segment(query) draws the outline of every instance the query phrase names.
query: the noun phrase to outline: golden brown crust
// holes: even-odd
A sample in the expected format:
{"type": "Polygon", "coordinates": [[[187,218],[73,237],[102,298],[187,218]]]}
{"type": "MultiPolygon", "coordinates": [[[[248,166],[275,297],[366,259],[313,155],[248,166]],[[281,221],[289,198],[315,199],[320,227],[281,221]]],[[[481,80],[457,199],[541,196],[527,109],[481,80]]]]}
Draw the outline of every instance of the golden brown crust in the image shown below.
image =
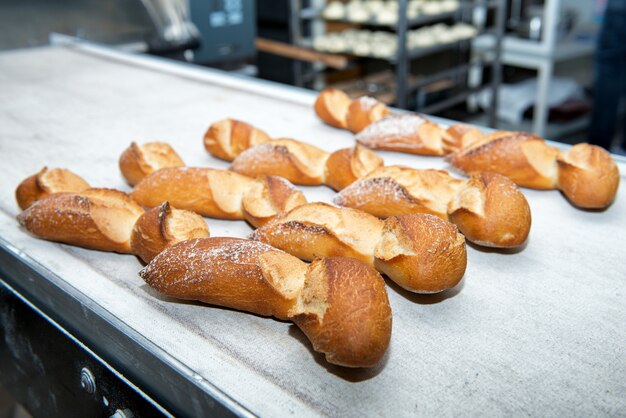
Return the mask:
{"type": "Polygon", "coordinates": [[[458,169],[469,174],[476,172],[495,172],[507,176],[517,184],[526,187],[540,189],[555,189],[557,182],[557,167],[556,158],[560,154],[559,150],[546,144],[544,140],[534,135],[514,132],[496,132],[482,141],[475,143],[469,147],[452,154],[448,158],[449,162],[458,169]]]}
{"type": "Polygon", "coordinates": [[[151,142],[140,145],[133,142],[122,154],[119,160],[119,167],[123,176],[130,185],[133,186],[140,182],[144,177],[162,168],[175,167],[180,167],[185,165],[180,157],[169,144],[161,142],[151,142]]]}
{"type": "Polygon", "coordinates": [[[307,185],[319,185],[326,184],[338,191],[345,187],[360,177],[383,165],[382,159],[371,151],[361,146],[339,150],[330,154],[312,145],[286,138],[273,140],[256,146],[245,151],[235,159],[229,170],[245,175],[253,177],[264,175],[275,175],[280,176],[296,184],[307,185]]]}
{"type": "Polygon", "coordinates": [[[274,316],[281,319],[287,319],[289,310],[294,306],[298,292],[283,292],[281,287],[273,283],[270,276],[275,269],[287,270],[296,277],[295,281],[303,282],[306,269],[306,265],[297,259],[265,244],[258,242],[233,238],[201,238],[181,242],[159,253],[139,274],[152,288],[163,294],[180,299],[196,300],[215,305],[227,307],[266,316],[274,316]],[[264,267],[263,260],[268,264],[264,267]]]}
{"type": "Polygon", "coordinates": [[[304,185],[322,185],[324,180],[324,166],[329,154],[312,145],[286,138],[273,140],[256,146],[245,151],[236,158],[230,166],[230,170],[242,174],[252,177],[264,175],[275,175],[280,176],[294,183],[304,185]]]}
{"type": "Polygon", "coordinates": [[[579,144],[572,147],[565,153],[557,158],[558,169],[558,187],[571,203],[579,207],[591,209],[602,209],[607,207],[613,202],[619,186],[620,176],[617,165],[608,152],[602,148],[588,144],[579,144]]]}
{"type": "Polygon", "coordinates": [[[338,208],[325,203],[318,202],[302,205],[288,212],[281,214],[265,225],[252,233],[251,238],[260,241],[287,252],[303,260],[311,261],[318,257],[326,257],[341,256],[355,258],[372,265],[374,248],[377,238],[382,235],[383,222],[377,218],[364,212],[343,208],[338,208]]]}
{"type": "Polygon", "coordinates": [[[300,190],[283,178],[274,176],[261,176],[254,180],[254,181],[244,194],[242,203],[244,218],[255,228],[263,225],[279,214],[306,203],[306,199],[300,190]]]}
{"type": "Polygon", "coordinates": [[[347,111],[346,118],[347,129],[357,134],[371,124],[385,117],[391,113],[385,104],[371,97],[364,96],[353,100],[350,104],[347,111]]]}
{"type": "Polygon", "coordinates": [[[310,203],[282,214],[254,232],[250,238],[264,242],[304,260],[310,261],[318,257],[346,256],[360,260],[387,274],[393,280],[409,291],[423,293],[434,293],[455,286],[464,274],[466,259],[464,237],[457,232],[456,226],[431,215],[412,214],[401,217],[391,217],[383,221],[362,211],[336,207],[323,203],[310,203]]]}
{"type": "Polygon", "coordinates": [[[329,88],[321,91],[316,100],[314,107],[315,112],[320,119],[330,125],[338,128],[347,129],[346,115],[351,102],[351,99],[341,90],[329,88]]]}
{"type": "Polygon", "coordinates": [[[526,199],[519,189],[510,179],[496,173],[479,173],[472,176],[449,205],[449,212],[450,220],[457,225],[468,240],[484,246],[504,248],[516,247],[524,243],[529,235],[531,224],[531,215],[530,208],[526,199]]]}
{"type": "Polygon", "coordinates": [[[388,116],[371,124],[357,134],[355,139],[361,144],[372,149],[396,151],[414,154],[439,156],[445,154],[443,139],[444,131],[441,127],[418,114],[401,114],[388,116]]]}
{"type": "Polygon", "coordinates": [[[212,155],[216,157],[227,161],[231,161],[244,151],[256,145],[269,141],[270,137],[263,131],[245,122],[233,119],[225,119],[214,123],[209,127],[204,137],[204,145],[206,150],[212,155]]]}
{"type": "Polygon", "coordinates": [[[131,253],[130,239],[134,224],[144,211],[124,193],[116,190],[108,189],[88,189],[78,193],[58,193],[50,195],[36,202],[18,216],[18,220],[29,232],[43,239],[99,250],[123,253],[131,253]]]}
{"type": "Polygon", "coordinates": [[[179,242],[191,239],[209,237],[209,230],[203,218],[194,212],[172,208],[167,201],[163,204],[148,211],[139,217],[133,228],[131,239],[131,246],[133,253],[147,263],[159,253],[165,249],[179,242]]]}
{"type": "Polygon", "coordinates": [[[483,140],[485,136],[480,130],[472,125],[461,123],[457,123],[450,126],[444,131],[443,138],[443,146],[446,154],[452,152],[456,152],[464,148],[467,148],[483,140]]]}
{"type": "Polygon", "coordinates": [[[142,180],[130,194],[137,202],[146,207],[155,207],[168,200],[175,207],[192,211],[204,216],[222,219],[245,219],[255,226],[262,225],[278,213],[292,208],[306,201],[302,193],[284,179],[268,176],[256,180],[234,172],[216,169],[183,167],[160,170],[142,180]]]}
{"type": "Polygon", "coordinates": [[[243,195],[253,183],[253,179],[239,174],[223,170],[204,168],[181,167],[162,169],[149,175],[136,185],[131,194],[132,198],[144,207],[153,207],[161,205],[164,201],[168,201],[175,207],[192,211],[204,216],[225,219],[243,219],[242,204],[243,195]]]}
{"type": "Polygon", "coordinates": [[[358,144],[354,147],[341,149],[331,153],[326,162],[324,170],[325,184],[337,191],[341,190],[348,186],[358,179],[367,174],[384,165],[383,159],[375,153],[358,144]]]}
{"type": "Polygon", "coordinates": [[[294,312],[292,319],[311,341],[315,350],[324,353],[327,361],[331,363],[348,367],[373,367],[381,360],[390,342],[392,325],[392,315],[383,279],[373,268],[355,259],[339,257],[317,259],[310,265],[304,287],[298,302],[299,313],[294,312]]]}
{"type": "Polygon", "coordinates": [[[339,205],[363,210],[376,216],[385,218],[390,216],[414,213],[426,213],[435,215],[445,220],[451,220],[469,240],[482,245],[498,247],[513,247],[524,243],[530,228],[530,211],[527,201],[515,184],[503,176],[487,173],[465,181],[453,178],[447,172],[436,170],[417,170],[404,167],[391,166],[379,169],[359,180],[338,194],[334,201],[339,205]]]}
{"type": "Polygon", "coordinates": [[[385,218],[390,216],[414,213],[429,213],[447,220],[447,204],[456,193],[464,181],[451,177],[447,172],[440,170],[417,170],[406,167],[396,166],[387,166],[376,170],[360,179],[336,195],[334,202],[338,205],[362,210],[379,217],[385,218]]]}
{"type": "Polygon", "coordinates": [[[587,144],[577,144],[564,153],[554,147],[549,146],[544,140],[534,135],[516,132],[498,131],[482,137],[471,134],[471,128],[456,128],[457,135],[463,135],[464,147],[454,153],[449,155],[448,159],[453,166],[467,173],[480,172],[495,172],[506,176],[520,186],[539,189],[560,189],[573,205],[584,208],[599,209],[608,207],[614,199],[619,185],[619,172],[615,163],[608,152],[598,147],[587,144]]]}
{"type": "Polygon", "coordinates": [[[88,183],[79,176],[66,169],[58,168],[54,168],[49,170],[44,166],[38,173],[27,178],[19,184],[16,190],[16,198],[19,208],[24,210],[33,204],[34,202],[54,193],[67,192],[69,193],[80,192],[90,187],[88,183]]]}
{"type": "Polygon", "coordinates": [[[185,241],[168,248],[155,257],[139,274],[152,288],[166,295],[183,299],[189,299],[294,321],[312,342],[315,350],[324,353],[328,362],[349,367],[372,367],[382,358],[389,344],[391,333],[391,312],[383,280],[376,271],[357,260],[346,258],[333,258],[319,259],[309,266],[294,257],[260,242],[229,238],[206,238],[185,241]]]}
{"type": "Polygon", "coordinates": [[[416,293],[435,293],[452,288],[459,283],[465,272],[467,262],[465,240],[464,236],[458,232],[456,226],[433,215],[423,214],[412,214],[386,218],[382,235],[375,249],[375,267],[405,289],[416,293]]]}

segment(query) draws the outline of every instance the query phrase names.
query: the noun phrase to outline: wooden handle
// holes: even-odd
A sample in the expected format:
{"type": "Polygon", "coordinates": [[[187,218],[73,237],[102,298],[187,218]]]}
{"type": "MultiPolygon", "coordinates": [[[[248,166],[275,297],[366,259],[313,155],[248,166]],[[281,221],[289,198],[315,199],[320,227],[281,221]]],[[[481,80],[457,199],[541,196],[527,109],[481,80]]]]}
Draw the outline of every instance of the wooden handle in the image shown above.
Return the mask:
{"type": "Polygon", "coordinates": [[[327,66],[339,70],[347,68],[349,61],[346,56],[333,54],[321,53],[304,48],[291,45],[286,43],[261,38],[257,38],[255,43],[257,50],[298,60],[310,62],[322,62],[327,66]]]}

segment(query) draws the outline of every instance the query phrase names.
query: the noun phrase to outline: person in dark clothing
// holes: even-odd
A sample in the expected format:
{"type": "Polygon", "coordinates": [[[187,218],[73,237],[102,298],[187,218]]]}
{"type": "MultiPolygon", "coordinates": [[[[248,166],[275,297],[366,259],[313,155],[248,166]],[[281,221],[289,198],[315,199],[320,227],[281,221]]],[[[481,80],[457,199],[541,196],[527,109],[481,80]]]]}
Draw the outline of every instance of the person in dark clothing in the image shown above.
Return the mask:
{"type": "MultiPolygon", "coordinates": [[[[626,96],[626,0],[608,0],[595,54],[594,67],[594,103],[589,136],[590,142],[609,150],[615,136],[617,125],[620,100],[626,96]]],[[[620,145],[623,151],[626,146],[624,139],[624,132],[620,138],[620,145]]],[[[626,124],[622,125],[626,131],[626,124]]]]}

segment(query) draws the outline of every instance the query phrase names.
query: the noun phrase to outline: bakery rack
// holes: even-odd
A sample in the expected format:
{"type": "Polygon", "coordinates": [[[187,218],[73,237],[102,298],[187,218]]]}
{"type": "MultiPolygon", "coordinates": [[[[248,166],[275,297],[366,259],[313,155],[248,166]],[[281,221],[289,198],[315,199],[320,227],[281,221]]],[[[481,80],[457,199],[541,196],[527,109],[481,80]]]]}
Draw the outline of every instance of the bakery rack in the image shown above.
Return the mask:
{"type": "MultiPolygon", "coordinates": [[[[487,88],[495,93],[498,89],[501,79],[500,49],[505,27],[505,2],[501,0],[460,0],[457,10],[430,15],[419,15],[413,18],[407,18],[408,0],[398,0],[398,20],[396,24],[384,24],[371,20],[355,23],[345,19],[326,19],[323,15],[323,9],[326,2],[322,0],[312,0],[304,7],[304,0],[290,0],[291,14],[290,23],[291,39],[294,44],[304,47],[313,47],[312,38],[325,33],[326,22],[352,23],[364,27],[390,30],[397,35],[398,47],[395,55],[383,58],[362,57],[352,56],[355,61],[367,59],[383,61],[393,68],[396,82],[394,104],[401,108],[410,108],[427,113],[436,113],[466,101],[471,96],[477,92],[487,88]],[[489,50],[470,54],[472,39],[466,39],[425,47],[407,48],[407,36],[408,30],[446,21],[479,23],[490,12],[493,16],[490,27],[481,24],[478,35],[492,37],[493,41],[489,50]],[[449,51],[455,54],[455,65],[416,79],[411,73],[411,64],[425,62],[435,54],[444,51],[449,51]],[[457,90],[452,95],[430,105],[421,100],[433,84],[447,80],[457,90]],[[492,78],[488,83],[470,84],[468,80],[471,70],[490,68],[492,78]],[[416,96],[415,104],[410,98],[416,96]]],[[[298,86],[309,86],[319,90],[325,86],[323,74],[326,70],[325,66],[318,64],[307,65],[301,62],[294,62],[294,78],[298,86]]],[[[497,94],[492,94],[492,105],[488,112],[489,125],[495,124],[495,110],[497,106],[497,94]]]]}

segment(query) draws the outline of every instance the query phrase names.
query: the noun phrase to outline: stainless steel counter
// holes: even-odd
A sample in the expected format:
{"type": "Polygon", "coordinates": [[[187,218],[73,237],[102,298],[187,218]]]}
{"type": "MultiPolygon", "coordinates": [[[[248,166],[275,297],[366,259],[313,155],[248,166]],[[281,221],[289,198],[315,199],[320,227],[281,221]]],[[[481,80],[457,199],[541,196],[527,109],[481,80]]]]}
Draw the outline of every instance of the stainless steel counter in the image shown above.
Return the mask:
{"type": "MultiPolygon", "coordinates": [[[[197,303],[180,302],[154,294],[136,274],[142,266],[135,257],[87,250],[35,239],[18,226],[14,191],[19,181],[45,166],[70,168],[94,185],[129,190],[118,172],[117,158],[130,141],[162,140],[171,143],[188,165],[227,167],[204,152],[202,137],[209,124],[224,117],[240,118],[260,127],[274,137],[287,136],[310,142],[328,150],[353,145],[352,135],[326,126],[314,117],[312,93],[141,56],[133,56],[88,46],[56,46],[0,53],[0,149],[2,173],[0,180],[0,270],[4,279],[122,371],[127,378],[174,413],[200,415],[230,411],[243,415],[285,416],[580,415],[626,415],[626,256],[623,242],[626,235],[626,192],[623,184],[615,203],[605,212],[581,211],[571,206],[558,192],[524,190],[532,209],[533,225],[528,245],[517,253],[490,251],[468,246],[468,270],[462,283],[453,290],[434,296],[411,295],[390,283],[388,290],[394,316],[392,343],[383,364],[375,370],[346,370],[326,364],[295,326],[288,323],[197,303]]],[[[443,159],[381,152],[387,163],[446,169],[443,159]]],[[[252,230],[246,223],[207,219],[212,235],[244,237],[252,230]]],[[[325,187],[302,188],[310,200],[330,200],[334,193],[325,187]]],[[[620,162],[623,183],[626,164],[620,162]]]]}

